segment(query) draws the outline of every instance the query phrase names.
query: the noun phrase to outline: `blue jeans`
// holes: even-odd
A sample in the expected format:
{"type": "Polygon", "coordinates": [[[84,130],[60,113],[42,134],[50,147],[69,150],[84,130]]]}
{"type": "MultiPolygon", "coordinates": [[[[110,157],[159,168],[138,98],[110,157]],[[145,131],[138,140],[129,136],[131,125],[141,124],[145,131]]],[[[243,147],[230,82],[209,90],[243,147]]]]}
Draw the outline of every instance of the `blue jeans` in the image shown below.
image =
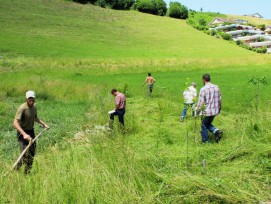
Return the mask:
{"type": "Polygon", "coordinates": [[[216,116],[205,116],[202,120],[201,128],[201,132],[202,140],[203,143],[208,141],[208,129],[211,133],[215,134],[215,133],[218,129],[213,126],[212,123],[215,117],[216,116]]]}
{"type": "Polygon", "coordinates": [[[187,110],[190,106],[192,110],[192,118],[195,114],[195,112],[194,103],[190,104],[188,104],[184,103],[184,108],[181,115],[181,118],[184,118],[186,115],[187,110]]]}

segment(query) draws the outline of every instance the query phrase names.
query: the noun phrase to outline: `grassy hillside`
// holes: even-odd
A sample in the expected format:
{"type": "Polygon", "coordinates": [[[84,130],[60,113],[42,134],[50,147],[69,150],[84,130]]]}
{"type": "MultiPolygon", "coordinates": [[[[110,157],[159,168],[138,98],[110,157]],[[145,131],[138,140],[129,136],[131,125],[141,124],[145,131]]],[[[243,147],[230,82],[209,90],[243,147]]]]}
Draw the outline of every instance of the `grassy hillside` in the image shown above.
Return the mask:
{"type": "MultiPolygon", "coordinates": [[[[0,136],[0,203],[256,203],[270,200],[271,136],[269,120],[271,114],[269,87],[260,86],[259,112],[255,112],[255,87],[247,84],[250,78],[265,76],[270,80],[270,55],[261,55],[248,51],[228,42],[213,38],[188,26],[184,21],[138,13],[133,11],[116,11],[88,5],[84,6],[69,2],[44,0],[8,1],[0,0],[0,27],[5,32],[0,32],[0,76],[0,119],[1,123],[0,136]],[[215,120],[214,124],[225,132],[224,137],[217,145],[210,134],[210,144],[202,145],[200,135],[200,118],[193,119],[188,112],[188,119],[183,123],[178,122],[183,105],[182,92],[190,81],[196,81],[198,90],[201,86],[201,75],[207,72],[211,74],[213,82],[221,87],[223,102],[223,111],[215,120]],[[18,156],[18,147],[12,122],[17,108],[24,100],[24,92],[30,89],[37,91],[37,106],[40,118],[44,119],[51,127],[39,141],[33,171],[26,178],[21,171],[4,176],[18,156]],[[116,127],[113,133],[98,129],[109,121],[107,111],[113,108],[114,99],[109,92],[113,87],[122,90],[127,83],[128,91],[125,135],[121,134],[116,127]],[[148,97],[142,84],[149,70],[157,80],[152,98],[148,97]],[[81,132],[81,137],[73,137],[77,132],[81,132]]],[[[36,133],[42,130],[39,126],[35,126],[36,133]]]]}
{"type": "Polygon", "coordinates": [[[20,1],[7,1],[1,0],[1,5],[0,22],[2,31],[0,35],[0,52],[5,53],[11,53],[17,55],[40,57],[63,57],[86,58],[150,58],[159,59],[163,58],[208,59],[219,59],[222,54],[225,59],[233,59],[237,57],[248,58],[255,55],[245,50],[225,42],[216,40],[188,26],[185,21],[178,20],[165,17],[160,17],[128,11],[116,11],[88,5],[87,6],[68,2],[44,0],[39,0],[32,4],[32,0],[20,1]]]}

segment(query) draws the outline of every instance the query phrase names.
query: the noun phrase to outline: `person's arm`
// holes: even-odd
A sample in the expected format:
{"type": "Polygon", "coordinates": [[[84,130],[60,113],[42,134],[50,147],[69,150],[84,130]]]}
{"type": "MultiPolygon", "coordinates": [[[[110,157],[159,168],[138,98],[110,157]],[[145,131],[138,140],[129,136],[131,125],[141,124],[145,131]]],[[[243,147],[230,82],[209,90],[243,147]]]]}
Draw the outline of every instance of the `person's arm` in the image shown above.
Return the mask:
{"type": "Polygon", "coordinates": [[[222,108],[222,99],[220,89],[219,90],[219,114],[222,108]]]}
{"type": "Polygon", "coordinates": [[[36,116],[35,119],[36,123],[37,122],[45,128],[48,129],[49,127],[46,123],[41,120],[36,116]]]}
{"type": "Polygon", "coordinates": [[[146,78],[145,82],[144,80],[143,87],[146,83],[148,78],[146,78]]]}
{"type": "Polygon", "coordinates": [[[204,100],[203,91],[200,91],[199,98],[197,106],[197,113],[199,114],[201,110],[202,106],[204,102],[204,100]]]}
{"type": "Polygon", "coordinates": [[[153,78],[151,79],[153,80],[152,83],[153,84],[157,81],[153,78]]]}
{"type": "Polygon", "coordinates": [[[31,141],[31,137],[27,134],[26,134],[22,128],[21,129],[20,123],[18,119],[14,119],[14,120],[13,124],[16,130],[22,135],[24,139],[29,141],[30,139],[31,141]]]}
{"type": "Polygon", "coordinates": [[[119,108],[120,101],[120,97],[117,95],[115,99],[115,110],[116,112],[119,108]]]}

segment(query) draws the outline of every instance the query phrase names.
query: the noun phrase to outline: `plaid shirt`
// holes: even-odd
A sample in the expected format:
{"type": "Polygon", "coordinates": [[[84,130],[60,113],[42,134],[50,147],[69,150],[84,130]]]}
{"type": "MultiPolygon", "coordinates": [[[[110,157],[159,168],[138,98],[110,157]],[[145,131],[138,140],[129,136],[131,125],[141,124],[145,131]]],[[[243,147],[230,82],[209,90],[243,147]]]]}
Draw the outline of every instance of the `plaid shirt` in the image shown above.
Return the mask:
{"type": "Polygon", "coordinates": [[[197,105],[197,110],[201,110],[205,105],[205,108],[203,112],[204,115],[209,116],[213,116],[219,114],[221,107],[221,94],[220,90],[218,86],[210,83],[206,83],[204,87],[201,88],[199,96],[198,107],[197,105]]]}

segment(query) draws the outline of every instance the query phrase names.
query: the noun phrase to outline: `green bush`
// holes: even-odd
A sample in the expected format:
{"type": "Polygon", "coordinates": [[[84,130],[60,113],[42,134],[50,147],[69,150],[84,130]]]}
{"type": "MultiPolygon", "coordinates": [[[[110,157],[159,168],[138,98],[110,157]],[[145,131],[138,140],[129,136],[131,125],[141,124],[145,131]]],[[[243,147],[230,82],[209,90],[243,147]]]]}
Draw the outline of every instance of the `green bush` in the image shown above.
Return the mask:
{"type": "Polygon", "coordinates": [[[238,45],[242,44],[243,43],[239,40],[237,40],[236,43],[238,45]]]}
{"type": "Polygon", "coordinates": [[[129,10],[135,2],[135,0],[110,0],[109,3],[109,4],[112,9],[121,10],[129,10]]]}
{"type": "Polygon", "coordinates": [[[199,25],[204,26],[208,25],[207,24],[206,20],[202,18],[200,18],[199,21],[199,25]]]}
{"type": "Polygon", "coordinates": [[[166,3],[162,0],[138,0],[137,3],[137,7],[138,11],[151,14],[163,16],[165,15],[167,10],[166,5],[166,3]]]}
{"type": "Polygon", "coordinates": [[[223,39],[226,40],[232,40],[232,35],[225,33],[223,33],[222,36],[223,39]]]}
{"type": "Polygon", "coordinates": [[[156,15],[162,16],[166,15],[167,10],[167,6],[165,2],[162,0],[155,0],[156,13],[157,11],[156,15]]]}
{"type": "Polygon", "coordinates": [[[108,5],[107,4],[106,0],[97,0],[94,4],[93,2],[94,5],[99,6],[104,8],[108,5]]]}
{"type": "Polygon", "coordinates": [[[256,27],[263,31],[266,29],[266,25],[264,24],[260,24],[262,25],[259,25],[256,27]]]}
{"type": "Polygon", "coordinates": [[[217,33],[215,29],[211,29],[213,30],[210,30],[210,35],[213,36],[217,34],[215,33],[217,33]]]}
{"type": "Polygon", "coordinates": [[[184,19],[188,18],[188,11],[187,7],[186,7],[180,3],[178,2],[170,2],[169,15],[169,16],[173,18],[184,19]]]}

